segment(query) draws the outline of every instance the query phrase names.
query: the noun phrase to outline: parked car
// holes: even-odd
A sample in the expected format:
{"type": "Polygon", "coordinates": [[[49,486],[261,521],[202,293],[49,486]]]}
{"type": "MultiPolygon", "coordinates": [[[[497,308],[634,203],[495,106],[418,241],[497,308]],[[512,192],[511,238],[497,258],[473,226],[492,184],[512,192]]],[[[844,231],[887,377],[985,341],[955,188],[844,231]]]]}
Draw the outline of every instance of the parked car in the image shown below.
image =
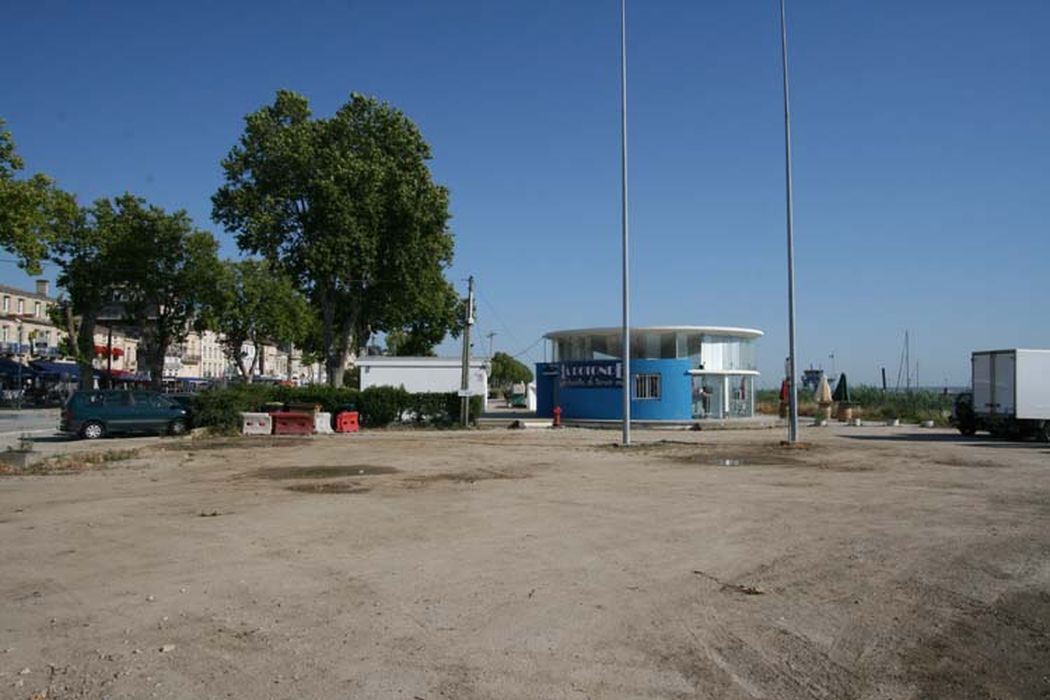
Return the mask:
{"type": "Polygon", "coordinates": [[[183,392],[177,393],[165,393],[164,396],[173,401],[186,411],[186,420],[188,428],[194,428],[194,402],[196,395],[192,393],[183,392]]]}
{"type": "Polygon", "coordinates": [[[97,391],[76,391],[66,404],[61,414],[59,430],[63,432],[76,434],[85,439],[97,439],[107,435],[127,433],[154,432],[178,435],[185,433],[189,426],[186,409],[159,392],[136,390],[125,391],[115,390],[97,391]]]}

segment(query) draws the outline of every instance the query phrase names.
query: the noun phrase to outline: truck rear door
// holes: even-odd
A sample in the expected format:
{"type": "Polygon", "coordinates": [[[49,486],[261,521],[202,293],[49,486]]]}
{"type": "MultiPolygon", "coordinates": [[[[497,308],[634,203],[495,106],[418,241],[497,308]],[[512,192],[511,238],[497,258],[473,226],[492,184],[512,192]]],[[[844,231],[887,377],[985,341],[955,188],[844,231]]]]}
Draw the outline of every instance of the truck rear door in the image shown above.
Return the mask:
{"type": "Polygon", "coordinates": [[[973,406],[975,412],[980,415],[986,415],[992,412],[992,357],[990,353],[972,353],[972,372],[973,406]]]}
{"type": "Polygon", "coordinates": [[[1015,413],[1015,354],[1011,351],[995,353],[993,357],[993,412],[1000,415],[1011,416],[1015,413]]]}

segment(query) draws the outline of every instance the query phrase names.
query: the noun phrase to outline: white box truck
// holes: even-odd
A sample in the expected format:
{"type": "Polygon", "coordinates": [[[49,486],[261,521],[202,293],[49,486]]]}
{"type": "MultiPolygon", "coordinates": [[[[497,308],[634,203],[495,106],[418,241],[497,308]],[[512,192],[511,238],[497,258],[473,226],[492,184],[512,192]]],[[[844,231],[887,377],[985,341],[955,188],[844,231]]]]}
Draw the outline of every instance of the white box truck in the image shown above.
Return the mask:
{"type": "Polygon", "coordinates": [[[960,432],[969,435],[981,429],[996,435],[1035,436],[1044,441],[1050,440],[1050,350],[1040,349],[1010,349],[972,352],[972,398],[969,409],[957,407],[957,422],[960,432]]]}

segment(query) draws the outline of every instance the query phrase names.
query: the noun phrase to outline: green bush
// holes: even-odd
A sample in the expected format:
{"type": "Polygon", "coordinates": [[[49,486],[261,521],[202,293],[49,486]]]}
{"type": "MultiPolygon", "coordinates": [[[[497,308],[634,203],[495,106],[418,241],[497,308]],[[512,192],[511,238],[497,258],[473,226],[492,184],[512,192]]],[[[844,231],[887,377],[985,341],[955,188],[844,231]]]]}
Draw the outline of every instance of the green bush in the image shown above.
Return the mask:
{"type": "Polygon", "coordinates": [[[360,392],[360,411],[362,424],[368,427],[382,427],[398,420],[409,405],[409,394],[402,388],[383,386],[374,386],[360,392]]]}
{"type": "MultiPolygon", "coordinates": [[[[447,397],[447,402],[450,418],[453,423],[458,424],[461,420],[461,410],[462,402],[458,394],[452,393],[443,395],[447,397]]],[[[470,398],[470,413],[471,423],[476,425],[482,411],[483,401],[482,397],[475,395],[470,398]]]]}
{"type": "Polygon", "coordinates": [[[265,402],[273,400],[274,387],[262,384],[240,384],[224,389],[209,389],[194,395],[193,408],[194,427],[207,427],[217,432],[234,433],[240,430],[240,414],[243,412],[258,411],[265,402]]]}
{"type": "Polygon", "coordinates": [[[434,424],[447,424],[453,420],[449,407],[448,393],[414,393],[407,395],[407,400],[405,408],[408,417],[417,423],[428,422],[434,424]]]}
{"type": "Polygon", "coordinates": [[[360,408],[360,391],[346,387],[335,387],[319,384],[300,387],[289,387],[279,386],[275,388],[274,397],[285,404],[315,404],[321,406],[320,410],[335,414],[349,406],[356,410],[360,408]]]}
{"type": "MultiPolygon", "coordinates": [[[[384,427],[404,419],[420,424],[446,425],[457,424],[460,420],[461,400],[457,393],[410,393],[401,388],[387,387],[371,387],[365,391],[322,385],[310,385],[302,387],[288,387],[260,384],[242,384],[223,389],[209,389],[194,396],[194,423],[196,427],[209,427],[217,432],[232,433],[240,431],[240,413],[267,410],[265,405],[314,404],[333,415],[348,408],[359,412],[362,425],[372,428],[384,427]]],[[[482,411],[482,397],[475,396],[471,398],[471,421],[476,422],[482,411]]]]}

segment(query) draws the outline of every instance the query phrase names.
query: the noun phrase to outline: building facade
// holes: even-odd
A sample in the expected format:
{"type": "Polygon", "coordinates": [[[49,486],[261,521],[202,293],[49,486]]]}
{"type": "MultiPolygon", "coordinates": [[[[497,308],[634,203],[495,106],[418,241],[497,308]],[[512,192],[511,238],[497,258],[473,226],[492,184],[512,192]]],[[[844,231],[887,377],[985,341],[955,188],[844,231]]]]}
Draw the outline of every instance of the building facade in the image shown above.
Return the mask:
{"type": "Polygon", "coordinates": [[[559,331],[546,334],[552,346],[552,361],[536,364],[537,416],[551,417],[555,406],[561,407],[563,419],[594,420],[623,420],[623,381],[629,381],[632,419],[642,421],[689,421],[703,419],[744,418],[754,416],[754,383],[757,375],[755,343],[764,333],[755,329],[699,326],[633,327],[630,334],[631,377],[623,377],[622,329],[618,328],[597,328],[559,331]]]}
{"type": "MultiPolygon", "coordinates": [[[[0,356],[23,365],[34,363],[61,361],[64,357],[61,345],[68,332],[51,319],[51,310],[57,300],[49,296],[49,282],[36,279],[35,290],[31,291],[0,285],[0,356]]],[[[165,355],[164,378],[168,380],[189,380],[203,383],[230,379],[240,376],[236,366],[225,356],[220,335],[211,331],[193,332],[181,343],[169,347],[165,355]]],[[[147,378],[148,369],[140,360],[140,341],[135,331],[116,323],[111,327],[101,322],[95,329],[93,366],[101,372],[112,370],[115,377],[147,378]]],[[[324,373],[320,363],[303,364],[301,352],[293,347],[264,342],[262,368],[257,362],[253,375],[260,378],[301,383],[323,381],[324,373]]],[[[251,361],[255,348],[247,344],[243,350],[251,361]]]]}
{"type": "Polygon", "coordinates": [[[37,279],[35,291],[28,291],[0,285],[0,353],[13,358],[52,358],[59,355],[59,344],[63,335],[50,319],[50,308],[55,301],[48,296],[48,281],[37,279]]]}
{"type": "MultiPolygon", "coordinates": [[[[411,393],[454,393],[460,391],[462,379],[462,360],[457,358],[379,356],[359,357],[356,364],[360,369],[360,390],[375,386],[402,387],[411,393]]],[[[469,363],[468,386],[471,393],[483,397],[483,404],[487,410],[489,364],[487,360],[472,357],[469,363]]]]}

